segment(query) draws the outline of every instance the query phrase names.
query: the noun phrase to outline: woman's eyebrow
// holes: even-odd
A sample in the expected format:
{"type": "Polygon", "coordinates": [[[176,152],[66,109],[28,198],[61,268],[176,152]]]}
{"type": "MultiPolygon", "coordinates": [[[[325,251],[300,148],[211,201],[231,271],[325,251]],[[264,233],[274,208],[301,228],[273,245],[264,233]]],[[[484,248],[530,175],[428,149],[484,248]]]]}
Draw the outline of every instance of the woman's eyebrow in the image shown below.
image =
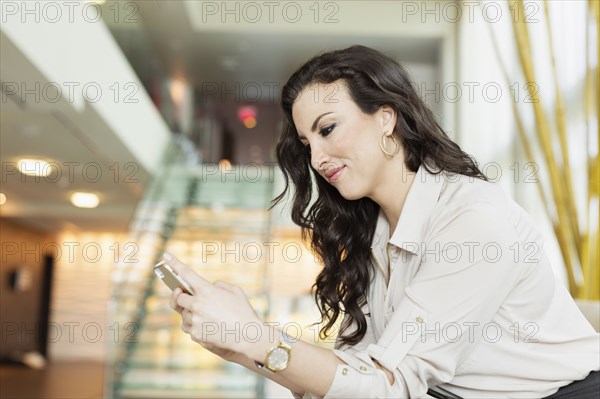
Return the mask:
{"type": "Polygon", "coordinates": [[[318,116],[313,123],[312,128],[311,126],[311,131],[314,132],[316,130],[318,122],[323,116],[333,113],[331,112],[327,112],[318,116]]]}
{"type": "MultiPolygon", "coordinates": [[[[332,113],[334,112],[327,112],[318,116],[313,123],[311,130],[313,132],[316,130],[318,122],[324,116],[332,113]]],[[[298,131],[298,137],[301,139],[305,139],[306,137],[300,133],[298,131]]]]}

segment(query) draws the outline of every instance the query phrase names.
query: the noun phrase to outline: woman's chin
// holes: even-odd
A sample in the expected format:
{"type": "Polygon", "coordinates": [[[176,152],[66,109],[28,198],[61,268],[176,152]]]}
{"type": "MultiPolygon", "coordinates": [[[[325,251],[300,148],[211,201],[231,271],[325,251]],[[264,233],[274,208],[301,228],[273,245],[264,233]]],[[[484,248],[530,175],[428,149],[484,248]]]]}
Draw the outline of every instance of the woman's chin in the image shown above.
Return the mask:
{"type": "Polygon", "coordinates": [[[362,195],[358,192],[354,190],[349,191],[339,187],[337,187],[338,191],[343,198],[349,201],[352,201],[360,199],[364,197],[364,195],[362,195]]]}

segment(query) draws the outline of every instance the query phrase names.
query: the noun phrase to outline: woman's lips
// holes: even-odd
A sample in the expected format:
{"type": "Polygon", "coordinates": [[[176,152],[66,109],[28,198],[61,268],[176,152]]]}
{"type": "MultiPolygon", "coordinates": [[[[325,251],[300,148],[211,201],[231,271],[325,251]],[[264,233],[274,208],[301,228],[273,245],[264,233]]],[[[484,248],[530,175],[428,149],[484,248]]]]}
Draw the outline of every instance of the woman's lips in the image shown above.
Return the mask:
{"type": "Polygon", "coordinates": [[[345,167],[346,166],[342,166],[326,171],[325,176],[330,183],[335,183],[339,178],[345,167]]]}

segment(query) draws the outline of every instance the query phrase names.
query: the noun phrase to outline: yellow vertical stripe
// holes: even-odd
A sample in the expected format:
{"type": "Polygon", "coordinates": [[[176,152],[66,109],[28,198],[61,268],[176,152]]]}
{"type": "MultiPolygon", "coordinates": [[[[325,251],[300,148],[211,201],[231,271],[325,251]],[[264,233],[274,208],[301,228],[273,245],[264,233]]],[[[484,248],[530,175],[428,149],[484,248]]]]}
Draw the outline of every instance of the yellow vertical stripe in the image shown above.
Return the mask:
{"type": "MultiPolygon", "coordinates": [[[[553,151],[549,123],[542,106],[540,98],[534,85],[526,85],[532,101],[537,135],[551,180],[550,186],[558,219],[557,238],[567,271],[567,275],[570,292],[577,296],[578,286],[575,277],[575,268],[580,266],[573,234],[570,222],[564,183],[557,165],[553,151]]],[[[525,19],[525,14],[523,0],[517,0],[517,16],[513,21],[513,25],[520,62],[527,82],[532,83],[536,82],[532,58],[528,29],[525,19]]]]}

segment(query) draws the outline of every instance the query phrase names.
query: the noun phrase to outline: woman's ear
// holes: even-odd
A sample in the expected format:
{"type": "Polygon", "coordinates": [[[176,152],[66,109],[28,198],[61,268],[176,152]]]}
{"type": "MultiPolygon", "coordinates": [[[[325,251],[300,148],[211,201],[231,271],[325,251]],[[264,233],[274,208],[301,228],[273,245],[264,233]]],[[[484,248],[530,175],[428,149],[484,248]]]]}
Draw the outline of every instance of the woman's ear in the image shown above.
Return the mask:
{"type": "Polygon", "coordinates": [[[385,104],[380,108],[382,128],[382,131],[392,133],[395,128],[396,124],[396,112],[394,108],[389,105],[385,104]]]}

